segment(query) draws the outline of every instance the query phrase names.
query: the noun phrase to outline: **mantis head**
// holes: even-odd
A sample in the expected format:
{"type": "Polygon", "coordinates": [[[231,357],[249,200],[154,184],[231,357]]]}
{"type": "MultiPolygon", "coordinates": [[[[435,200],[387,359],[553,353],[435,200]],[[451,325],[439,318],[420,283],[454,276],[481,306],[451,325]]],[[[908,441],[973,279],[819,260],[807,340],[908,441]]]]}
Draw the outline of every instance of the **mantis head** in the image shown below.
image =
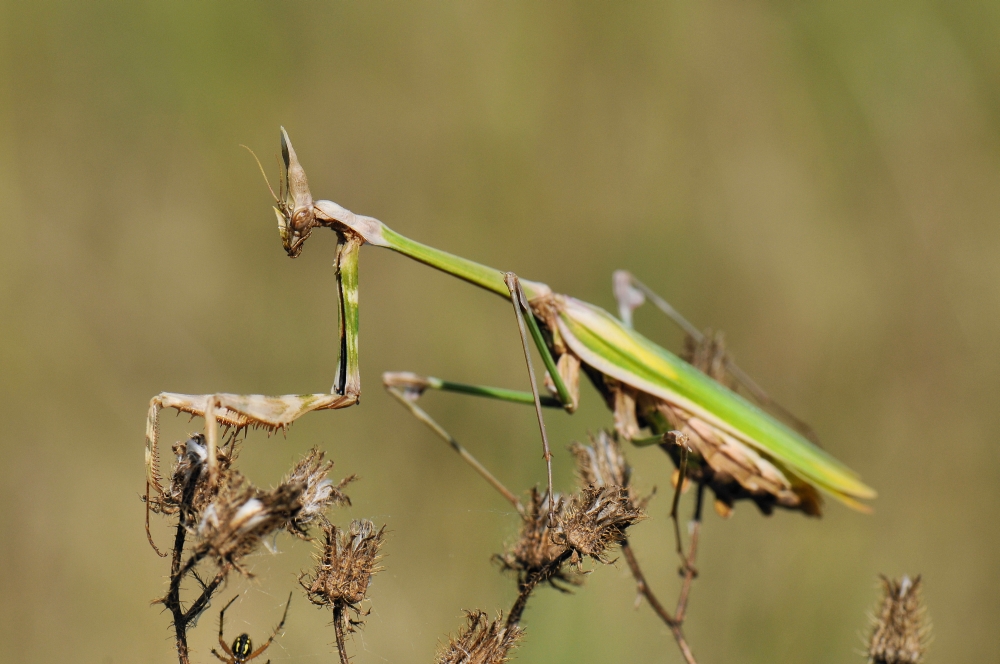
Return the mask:
{"type": "Polygon", "coordinates": [[[286,132],[282,126],[281,131],[281,142],[284,171],[279,181],[279,193],[275,198],[276,204],[275,208],[282,244],[289,257],[295,258],[301,253],[303,244],[315,227],[322,225],[316,218],[312,198],[305,173],[299,162],[286,132]]]}

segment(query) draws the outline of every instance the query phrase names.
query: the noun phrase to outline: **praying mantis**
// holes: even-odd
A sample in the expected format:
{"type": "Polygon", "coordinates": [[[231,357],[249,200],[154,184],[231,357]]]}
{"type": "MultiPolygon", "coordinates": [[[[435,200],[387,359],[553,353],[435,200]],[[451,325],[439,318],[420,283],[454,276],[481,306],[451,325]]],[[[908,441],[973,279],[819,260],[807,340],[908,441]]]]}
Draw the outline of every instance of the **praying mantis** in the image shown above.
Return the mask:
{"type": "MultiPolygon", "coordinates": [[[[765,514],[779,507],[819,516],[822,491],[854,509],[869,511],[863,502],[877,495],[858,475],[800,433],[686,361],[647,339],[632,327],[632,311],[648,298],[696,337],[700,334],[654,293],[625,271],[615,272],[614,287],[620,319],[594,305],[552,291],[546,284],[527,280],[420,243],[395,232],[379,220],[354,213],[329,200],[313,200],[304,170],[284,128],[280,129],[284,168],[274,206],[283,247],[289,257],[297,257],[314,229],[328,227],[338,235],[335,265],[340,306],[339,327],[340,352],[335,381],[329,393],[274,396],[225,394],[195,395],[162,393],[151,399],[146,428],[147,506],[164,492],[158,464],[158,415],[167,407],[204,418],[209,477],[214,477],[220,425],[237,430],[252,427],[280,431],[308,412],[351,407],[359,402],[360,388],[358,348],[358,256],[363,245],[387,248],[512,301],[544,363],[551,395],[539,398],[533,383],[531,392],[459,383],[407,373],[386,373],[383,378],[386,388],[410,405],[427,388],[576,411],[581,372],[590,380],[612,411],[618,436],[638,446],[660,444],[679,466],[681,456],[688,460],[688,476],[713,490],[720,513],[726,513],[737,499],[752,499],[765,514]],[[668,440],[669,432],[681,432],[689,442],[690,456],[668,440]]],[[[714,363],[727,368],[766,403],[767,399],[726,357],[719,355],[714,363]]]]}

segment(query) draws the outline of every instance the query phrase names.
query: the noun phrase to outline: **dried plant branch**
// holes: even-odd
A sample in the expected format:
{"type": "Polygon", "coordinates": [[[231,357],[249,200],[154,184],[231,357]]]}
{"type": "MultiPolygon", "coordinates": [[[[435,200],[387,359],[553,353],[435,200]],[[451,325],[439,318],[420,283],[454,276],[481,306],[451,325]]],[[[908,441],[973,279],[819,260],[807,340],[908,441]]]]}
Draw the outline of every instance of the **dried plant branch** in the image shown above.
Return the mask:
{"type": "Polygon", "coordinates": [[[169,584],[166,595],[158,600],[171,613],[180,664],[189,664],[190,656],[186,634],[231,572],[236,569],[249,577],[249,572],[241,566],[241,560],[270,536],[283,529],[305,538],[310,524],[319,518],[325,520],[325,512],[330,505],[350,503],[341,489],[353,479],[353,475],[335,485],[327,477],[332,465],[318,449],[311,450],[273,490],[265,491],[252,486],[232,465],[237,449],[235,436],[231,436],[228,445],[215,448],[215,465],[208,464],[211,447],[203,436],[197,435],[173,447],[177,456],[168,489],[158,491],[155,500],[146,499],[149,510],[159,514],[176,515],[177,519],[171,556],[169,584]],[[181,597],[184,581],[192,577],[200,586],[200,594],[186,607],[181,597]],[[215,562],[215,573],[207,583],[197,569],[205,561],[215,562]]]}
{"type": "Polygon", "coordinates": [[[687,643],[682,628],[682,620],[670,614],[655,595],[647,582],[632,548],[627,539],[621,546],[624,555],[637,585],[637,590],[647,601],[654,611],[671,631],[687,664],[697,664],[690,647],[687,643]]]}
{"type": "Polygon", "coordinates": [[[316,564],[312,573],[302,573],[298,580],[312,604],[332,610],[338,651],[342,664],[348,664],[344,634],[363,624],[360,605],[365,599],[372,576],[383,569],[377,564],[381,558],[380,551],[385,535],[385,526],[377,530],[370,520],[354,520],[345,531],[328,522],[323,525],[323,540],[317,542],[318,549],[314,556],[316,564]],[[349,609],[359,618],[352,621],[348,616],[349,609]]]}
{"type": "Polygon", "coordinates": [[[344,613],[345,608],[343,604],[338,602],[333,606],[333,622],[335,630],[337,650],[341,664],[349,664],[349,659],[347,655],[345,638],[343,624],[345,616],[344,613]]]}
{"type": "MultiPolygon", "coordinates": [[[[622,537],[621,548],[636,583],[639,596],[644,597],[658,616],[671,631],[687,664],[695,664],[695,659],[681,629],[692,582],[697,573],[694,564],[697,548],[703,486],[699,484],[692,534],[691,547],[688,554],[684,557],[678,518],[679,499],[686,479],[687,453],[686,436],[679,432],[670,432],[664,436],[664,442],[673,442],[681,447],[681,460],[671,508],[677,550],[682,559],[682,571],[684,578],[676,612],[672,615],[658,599],[647,581],[632,547],[627,538],[622,537]]],[[[570,448],[577,460],[577,473],[581,483],[593,487],[619,487],[637,511],[643,509],[650,498],[640,499],[631,485],[632,470],[628,465],[617,439],[603,431],[591,437],[591,447],[575,443],[570,448]]]]}

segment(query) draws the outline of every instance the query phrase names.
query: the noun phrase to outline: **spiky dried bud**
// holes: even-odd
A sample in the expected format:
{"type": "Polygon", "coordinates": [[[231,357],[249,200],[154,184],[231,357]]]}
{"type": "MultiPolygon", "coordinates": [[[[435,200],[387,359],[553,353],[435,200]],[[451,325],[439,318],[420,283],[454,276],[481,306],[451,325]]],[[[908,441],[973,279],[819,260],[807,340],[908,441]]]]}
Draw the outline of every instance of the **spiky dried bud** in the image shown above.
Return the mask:
{"type": "Polygon", "coordinates": [[[920,664],[926,649],[930,628],[926,618],[926,609],[921,598],[921,576],[911,580],[907,575],[898,580],[891,580],[883,576],[881,580],[883,596],[875,614],[871,616],[872,632],[868,648],[869,663],[874,664],[920,664]]]}
{"type": "Polygon", "coordinates": [[[364,600],[372,575],[383,569],[377,564],[381,558],[379,551],[384,539],[385,526],[377,530],[370,520],[354,520],[346,532],[328,522],[323,525],[324,539],[314,557],[316,565],[311,576],[305,572],[300,576],[299,581],[311,602],[319,606],[334,608],[338,604],[358,610],[358,604],[364,600]]]}
{"type": "Polygon", "coordinates": [[[182,507],[186,508],[191,516],[196,519],[217,494],[219,486],[226,483],[236,451],[236,444],[221,448],[217,456],[217,465],[218,481],[213,485],[208,480],[208,475],[204,472],[207,459],[207,450],[202,433],[191,436],[187,441],[179,441],[171,448],[176,456],[168,487],[157,497],[151,496],[149,500],[151,512],[162,514],[176,514],[182,507]],[[184,505],[185,495],[188,495],[188,504],[184,505]]]}
{"type": "Polygon", "coordinates": [[[620,486],[597,486],[591,485],[574,495],[561,518],[558,530],[554,535],[554,541],[572,550],[576,561],[585,555],[603,563],[609,562],[604,557],[608,549],[622,542],[627,528],[646,517],[643,510],[632,503],[628,490],[620,486]]]}
{"type": "Polygon", "coordinates": [[[494,557],[503,571],[516,572],[520,581],[533,577],[541,577],[542,581],[554,582],[559,581],[572,585],[578,585],[583,582],[579,575],[566,571],[562,565],[568,558],[569,548],[563,543],[557,543],[553,537],[565,506],[565,500],[557,495],[555,501],[555,510],[550,519],[547,494],[540,493],[534,487],[530,493],[528,503],[522,516],[522,524],[517,542],[503,553],[494,557]]]}
{"type": "Polygon", "coordinates": [[[228,563],[240,568],[239,559],[253,551],[268,535],[287,527],[300,510],[304,484],[282,484],[271,491],[263,491],[252,486],[238,472],[233,471],[227,479],[226,483],[220,486],[216,497],[204,510],[196,531],[200,540],[196,550],[199,555],[214,557],[220,565],[228,563]]]}
{"type": "Polygon", "coordinates": [[[516,625],[506,626],[502,618],[502,614],[498,614],[497,619],[491,622],[484,611],[465,611],[469,622],[456,637],[449,638],[449,642],[438,654],[435,660],[436,664],[502,664],[508,661],[512,650],[523,635],[523,630],[516,625]]]}
{"type": "Polygon", "coordinates": [[[355,475],[348,476],[335,485],[327,476],[334,464],[332,461],[325,461],[325,453],[314,447],[285,477],[281,484],[290,485],[300,485],[304,487],[299,500],[301,506],[294,518],[289,521],[288,528],[293,534],[304,536],[309,525],[318,518],[323,517],[330,505],[350,505],[350,498],[341,490],[356,479],[355,475]]]}
{"type": "Polygon", "coordinates": [[[622,451],[616,440],[602,429],[596,435],[590,434],[591,447],[574,441],[569,447],[577,462],[577,475],[582,487],[592,486],[628,486],[631,476],[631,467],[627,464],[622,451]]]}
{"type": "Polygon", "coordinates": [[[581,488],[592,486],[598,487],[615,486],[627,489],[630,501],[636,510],[644,510],[652,496],[640,497],[631,484],[632,469],[628,464],[617,438],[606,431],[601,430],[596,435],[590,434],[591,447],[575,442],[571,444],[570,451],[576,457],[578,478],[581,488]]]}

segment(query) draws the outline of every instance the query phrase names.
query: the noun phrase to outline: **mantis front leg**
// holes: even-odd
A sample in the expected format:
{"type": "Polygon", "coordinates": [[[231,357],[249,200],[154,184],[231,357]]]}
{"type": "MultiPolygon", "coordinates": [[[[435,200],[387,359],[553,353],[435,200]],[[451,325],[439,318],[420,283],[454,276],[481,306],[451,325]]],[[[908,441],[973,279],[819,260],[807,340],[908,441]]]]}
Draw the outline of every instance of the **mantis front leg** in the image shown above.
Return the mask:
{"type": "Polygon", "coordinates": [[[336,379],[329,393],[269,396],[265,395],[242,395],[221,393],[198,395],[189,395],[163,392],[151,400],[147,418],[145,441],[147,535],[153,548],[159,552],[152,540],[148,526],[151,488],[161,500],[165,491],[159,469],[158,442],[158,422],[160,410],[168,408],[204,418],[208,476],[212,485],[216,481],[218,462],[218,428],[220,424],[228,429],[264,428],[270,432],[284,431],[296,420],[308,412],[349,407],[358,403],[360,394],[360,375],[358,353],[358,253],[363,241],[355,234],[345,234],[339,237],[337,256],[335,264],[340,304],[339,346],[340,350],[336,379]]]}

